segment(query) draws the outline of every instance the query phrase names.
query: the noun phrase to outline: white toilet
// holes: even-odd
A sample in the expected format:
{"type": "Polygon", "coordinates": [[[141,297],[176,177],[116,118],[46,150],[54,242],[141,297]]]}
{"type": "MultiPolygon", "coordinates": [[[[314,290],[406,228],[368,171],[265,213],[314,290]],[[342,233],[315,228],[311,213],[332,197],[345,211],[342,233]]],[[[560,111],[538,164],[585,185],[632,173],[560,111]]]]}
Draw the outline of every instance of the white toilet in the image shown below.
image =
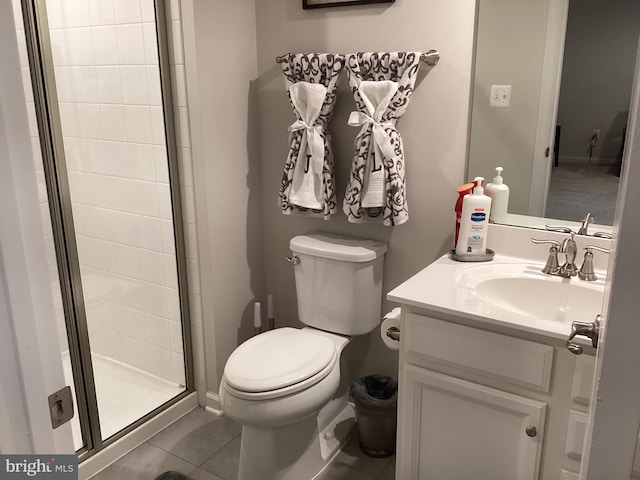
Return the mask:
{"type": "Polygon", "coordinates": [[[353,407],[348,403],[348,391],[337,393],[340,382],[340,357],[351,336],[368,334],[379,325],[380,317],[384,254],[388,248],[384,242],[339,237],[323,234],[295,236],[289,243],[293,255],[287,259],[292,263],[295,273],[299,318],[307,326],[301,329],[280,328],[257,335],[240,345],[231,355],[226,363],[220,387],[220,402],[225,413],[243,426],[238,480],[310,480],[316,478],[339,451],[341,446],[349,437],[354,421],[353,407]]]}

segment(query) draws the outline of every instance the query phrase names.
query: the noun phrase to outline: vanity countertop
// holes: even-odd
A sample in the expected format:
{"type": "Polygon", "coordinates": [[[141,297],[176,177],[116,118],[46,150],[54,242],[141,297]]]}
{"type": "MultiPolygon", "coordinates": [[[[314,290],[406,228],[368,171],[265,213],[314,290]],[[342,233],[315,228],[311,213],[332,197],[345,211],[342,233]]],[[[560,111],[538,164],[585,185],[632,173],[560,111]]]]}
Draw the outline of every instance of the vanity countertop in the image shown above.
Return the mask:
{"type": "Polygon", "coordinates": [[[570,279],[547,275],[540,272],[544,264],[525,259],[497,254],[491,262],[456,262],[446,254],[388,293],[387,299],[413,309],[418,309],[424,314],[446,319],[460,319],[472,326],[492,326],[496,330],[519,331],[564,340],[570,335],[572,321],[592,322],[602,308],[604,280],[600,279],[594,282],[586,282],[575,277],[570,279]],[[498,280],[491,285],[492,290],[487,290],[488,280],[498,280]],[[538,287],[542,287],[543,295],[534,292],[538,287]],[[558,309],[559,304],[566,305],[558,309]]]}

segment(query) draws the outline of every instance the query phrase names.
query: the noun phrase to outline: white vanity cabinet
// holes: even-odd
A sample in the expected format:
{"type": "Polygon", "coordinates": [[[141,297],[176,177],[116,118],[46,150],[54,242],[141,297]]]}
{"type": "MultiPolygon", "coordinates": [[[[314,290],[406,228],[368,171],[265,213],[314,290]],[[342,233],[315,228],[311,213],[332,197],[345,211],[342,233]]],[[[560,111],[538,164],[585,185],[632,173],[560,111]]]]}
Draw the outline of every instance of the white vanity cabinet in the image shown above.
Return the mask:
{"type": "Polygon", "coordinates": [[[580,422],[585,418],[591,385],[588,364],[581,378],[574,381],[575,356],[561,349],[558,341],[555,345],[455,322],[437,319],[414,308],[403,306],[400,349],[397,464],[396,480],[479,479],[504,480],[572,479],[572,472],[579,470],[579,455],[569,454],[568,450],[581,451],[580,422]],[[578,429],[571,430],[573,419],[578,429]],[[573,437],[569,442],[568,431],[573,437]]]}
{"type": "Polygon", "coordinates": [[[398,479],[462,479],[473,478],[531,480],[536,479],[539,466],[546,409],[546,404],[415,366],[405,365],[402,372],[403,390],[400,422],[403,441],[399,449],[402,454],[397,459],[399,470],[398,479]]]}
{"type": "MultiPolygon", "coordinates": [[[[398,431],[396,480],[573,480],[578,479],[593,380],[595,351],[586,337],[577,337],[573,340],[585,350],[581,356],[574,355],[565,346],[573,321],[591,322],[601,310],[605,281],[588,282],[543,274],[538,251],[532,248],[530,231],[494,225],[490,236],[497,253],[491,262],[456,262],[445,254],[389,292],[386,299],[401,305],[399,361],[398,431]]],[[[545,231],[546,237],[561,242],[564,238],[545,231]]]]}

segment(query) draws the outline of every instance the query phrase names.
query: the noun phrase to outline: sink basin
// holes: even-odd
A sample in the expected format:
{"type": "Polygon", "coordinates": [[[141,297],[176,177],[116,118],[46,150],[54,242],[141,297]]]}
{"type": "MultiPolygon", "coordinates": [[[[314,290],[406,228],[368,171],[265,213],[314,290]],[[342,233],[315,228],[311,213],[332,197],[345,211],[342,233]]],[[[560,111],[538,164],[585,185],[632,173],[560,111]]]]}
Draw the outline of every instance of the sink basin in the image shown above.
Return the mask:
{"type": "Polygon", "coordinates": [[[574,277],[570,279],[543,274],[540,265],[517,263],[487,264],[470,267],[457,273],[455,280],[457,285],[490,310],[506,311],[515,315],[536,319],[568,323],[575,321],[592,321],[602,310],[604,287],[604,281],[587,282],[574,277]]]}

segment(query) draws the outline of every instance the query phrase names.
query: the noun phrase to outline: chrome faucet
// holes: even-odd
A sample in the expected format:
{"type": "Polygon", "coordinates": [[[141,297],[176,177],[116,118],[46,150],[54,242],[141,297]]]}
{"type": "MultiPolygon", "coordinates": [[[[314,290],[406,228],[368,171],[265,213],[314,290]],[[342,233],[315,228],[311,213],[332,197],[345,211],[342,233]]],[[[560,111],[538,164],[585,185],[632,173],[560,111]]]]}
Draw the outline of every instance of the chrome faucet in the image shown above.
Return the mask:
{"type": "Polygon", "coordinates": [[[587,213],[585,217],[582,222],[582,224],[579,230],[578,230],[577,234],[582,235],[588,235],[588,229],[590,224],[594,222],[595,219],[591,213],[587,213]]]}
{"type": "Polygon", "coordinates": [[[531,238],[531,241],[536,244],[550,244],[549,255],[545,266],[542,270],[543,273],[569,278],[578,274],[578,269],[575,263],[575,259],[577,254],[577,246],[573,236],[576,235],[572,232],[570,237],[565,239],[561,244],[555,240],[544,240],[531,238]],[[565,263],[560,267],[557,255],[559,253],[565,254],[565,263]]]}
{"type": "Polygon", "coordinates": [[[560,246],[559,252],[565,254],[565,262],[559,269],[557,274],[563,277],[569,277],[576,276],[578,272],[578,269],[575,263],[575,259],[577,255],[577,246],[575,240],[575,233],[567,227],[559,227],[546,225],[546,229],[550,231],[565,233],[571,235],[564,240],[560,246]]]}
{"type": "MultiPolygon", "coordinates": [[[[577,234],[567,227],[559,227],[546,225],[547,230],[570,234],[561,243],[556,240],[531,238],[531,241],[536,244],[550,244],[549,255],[546,263],[542,271],[543,273],[568,278],[578,275],[581,280],[590,281],[594,281],[598,279],[595,273],[593,262],[593,250],[610,253],[610,250],[599,246],[591,245],[584,247],[585,253],[582,266],[578,269],[575,263],[577,252],[577,245],[575,241],[575,235],[577,234]],[[560,267],[557,255],[561,253],[565,255],[565,262],[560,267]]],[[[588,214],[584,222],[583,226],[585,233],[588,226],[593,220],[593,216],[588,214]]],[[[602,232],[597,232],[593,236],[606,235],[602,232]]]]}
{"type": "Polygon", "coordinates": [[[574,239],[575,234],[572,231],[569,238],[565,238],[562,244],[560,252],[566,255],[566,259],[565,263],[560,267],[560,276],[567,277],[576,276],[578,272],[578,269],[575,263],[575,259],[577,255],[577,247],[576,243],[574,239]]]}

